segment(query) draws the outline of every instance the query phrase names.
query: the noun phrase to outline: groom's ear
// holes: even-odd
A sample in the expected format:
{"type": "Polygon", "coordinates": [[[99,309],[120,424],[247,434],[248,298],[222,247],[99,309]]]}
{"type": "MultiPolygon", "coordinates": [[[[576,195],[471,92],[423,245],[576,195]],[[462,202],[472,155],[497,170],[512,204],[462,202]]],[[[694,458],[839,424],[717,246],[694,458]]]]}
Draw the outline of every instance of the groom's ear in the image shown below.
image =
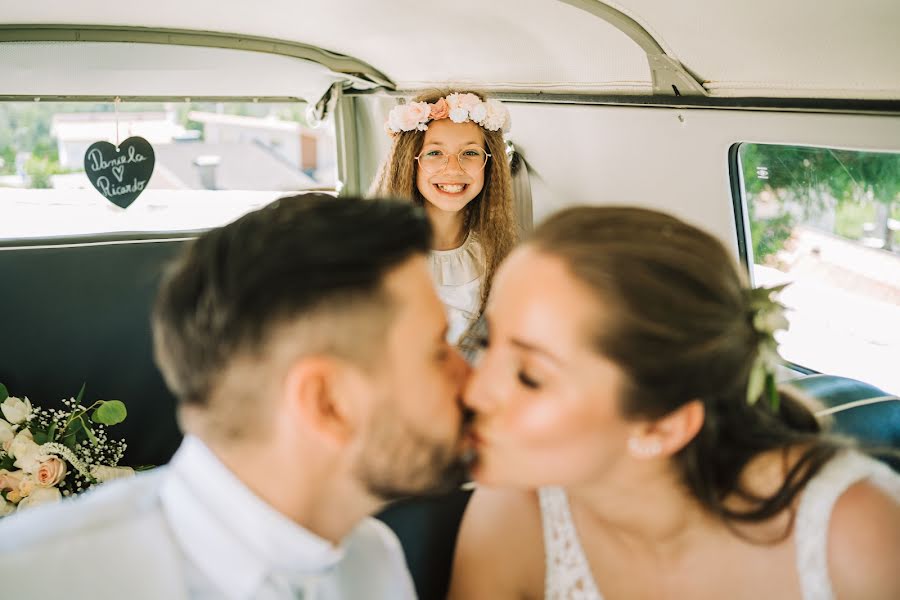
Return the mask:
{"type": "Polygon", "coordinates": [[[359,377],[351,365],[334,357],[326,356],[307,356],[297,360],[288,370],[283,385],[283,404],[286,418],[293,422],[297,430],[313,436],[335,447],[346,446],[359,430],[362,421],[361,404],[363,397],[362,382],[356,381],[359,377]]]}

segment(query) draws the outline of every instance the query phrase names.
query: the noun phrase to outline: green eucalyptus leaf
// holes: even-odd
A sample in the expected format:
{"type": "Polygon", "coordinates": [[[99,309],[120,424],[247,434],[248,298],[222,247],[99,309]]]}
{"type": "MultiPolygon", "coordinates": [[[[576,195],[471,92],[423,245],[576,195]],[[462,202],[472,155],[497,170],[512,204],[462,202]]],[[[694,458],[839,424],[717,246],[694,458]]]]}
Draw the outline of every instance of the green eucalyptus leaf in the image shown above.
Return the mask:
{"type": "Polygon", "coordinates": [[[764,389],[766,377],[766,373],[764,364],[760,357],[757,357],[753,364],[748,380],[747,391],[747,400],[748,404],[755,404],[759,399],[764,389]]]}
{"type": "Polygon", "coordinates": [[[0,402],[4,401],[5,399],[9,397],[8,391],[6,387],[1,383],[0,384],[0,402]]]}
{"type": "Polygon", "coordinates": [[[778,413],[780,408],[780,398],[775,381],[774,374],[767,373],[766,376],[765,386],[770,406],[775,413],[778,413]]]}
{"type": "Polygon", "coordinates": [[[110,426],[123,422],[127,416],[127,411],[123,402],[116,400],[111,401],[102,401],[99,407],[93,413],[91,419],[95,422],[110,426]]]}
{"type": "Polygon", "coordinates": [[[73,428],[71,429],[67,429],[68,432],[64,436],[60,438],[60,442],[71,450],[75,451],[78,441],[77,437],[78,429],[73,428]]]}
{"type": "Polygon", "coordinates": [[[98,445],[99,441],[90,427],[86,423],[82,421],[82,425],[83,429],[86,434],[92,445],[98,445]]]}
{"type": "Polygon", "coordinates": [[[48,429],[47,434],[48,441],[53,442],[56,434],[57,428],[57,424],[54,420],[48,429]]]}
{"type": "Polygon", "coordinates": [[[41,445],[48,442],[49,440],[47,433],[43,431],[38,430],[33,433],[33,440],[36,444],[41,445]]]}
{"type": "Polygon", "coordinates": [[[0,469],[13,470],[14,466],[15,458],[8,454],[4,453],[0,453],[0,469]]]}
{"type": "Polygon", "coordinates": [[[76,397],[76,404],[81,404],[85,389],[87,383],[83,383],[79,392],[77,396],[76,397]]]}

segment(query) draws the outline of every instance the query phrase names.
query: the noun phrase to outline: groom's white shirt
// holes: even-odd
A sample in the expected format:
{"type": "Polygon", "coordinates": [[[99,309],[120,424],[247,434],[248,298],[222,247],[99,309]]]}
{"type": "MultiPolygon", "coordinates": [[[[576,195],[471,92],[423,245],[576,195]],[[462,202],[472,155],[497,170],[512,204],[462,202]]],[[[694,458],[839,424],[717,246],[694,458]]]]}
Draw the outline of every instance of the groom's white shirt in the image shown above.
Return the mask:
{"type": "Polygon", "coordinates": [[[169,465],[129,480],[110,482],[78,499],[32,509],[0,521],[0,589],[11,598],[81,598],[274,600],[284,598],[312,600],[415,599],[415,593],[397,537],[383,524],[373,518],[362,521],[337,547],[278,513],[244,485],[197,438],[187,437],[169,465]]]}

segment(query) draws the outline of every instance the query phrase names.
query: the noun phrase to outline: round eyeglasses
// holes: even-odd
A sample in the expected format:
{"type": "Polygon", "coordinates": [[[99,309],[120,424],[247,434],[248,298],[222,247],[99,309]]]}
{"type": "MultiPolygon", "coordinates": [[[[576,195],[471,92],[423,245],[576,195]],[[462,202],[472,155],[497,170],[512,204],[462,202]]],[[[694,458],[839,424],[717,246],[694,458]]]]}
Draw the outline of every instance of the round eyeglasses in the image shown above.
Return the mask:
{"type": "Polygon", "coordinates": [[[454,155],[435,149],[424,152],[415,157],[423,171],[427,173],[435,173],[443,170],[448,166],[450,157],[455,156],[461,169],[470,174],[475,175],[484,168],[488,159],[492,155],[479,148],[467,148],[454,155]]]}

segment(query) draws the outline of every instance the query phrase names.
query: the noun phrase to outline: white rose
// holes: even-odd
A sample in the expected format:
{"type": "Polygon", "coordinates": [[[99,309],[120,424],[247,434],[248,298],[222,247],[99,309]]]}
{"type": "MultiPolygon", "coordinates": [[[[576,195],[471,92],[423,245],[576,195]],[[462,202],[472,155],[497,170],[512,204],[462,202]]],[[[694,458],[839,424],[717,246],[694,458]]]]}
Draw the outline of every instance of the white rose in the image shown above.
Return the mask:
{"type": "Polygon", "coordinates": [[[467,93],[463,94],[458,94],[458,106],[465,109],[471,113],[475,108],[477,106],[482,103],[481,99],[475,94],[471,93],[467,93]]]}
{"type": "Polygon", "coordinates": [[[40,450],[40,446],[33,441],[32,433],[28,430],[24,429],[17,434],[10,444],[8,453],[15,458],[14,466],[28,473],[34,472],[39,466],[40,450]]]}
{"type": "Polygon", "coordinates": [[[403,105],[398,105],[390,111],[388,119],[388,126],[392,132],[397,132],[402,131],[404,113],[405,109],[403,105]]]}
{"type": "Polygon", "coordinates": [[[497,100],[491,99],[486,102],[487,113],[482,125],[487,129],[494,131],[501,129],[505,132],[508,130],[509,120],[509,115],[505,106],[497,100]]]}
{"type": "Polygon", "coordinates": [[[91,475],[101,483],[116,479],[134,476],[135,472],[132,468],[128,467],[95,466],[91,470],[91,475]]]}
{"type": "Polygon", "coordinates": [[[469,110],[469,115],[471,120],[477,123],[481,123],[485,118],[487,114],[487,106],[483,103],[479,102],[479,103],[469,110]]]}
{"type": "Polygon", "coordinates": [[[41,487],[37,487],[26,497],[21,500],[18,504],[18,510],[35,507],[39,505],[59,502],[62,498],[62,495],[58,488],[53,487],[47,488],[41,487]]]}
{"type": "Polygon", "coordinates": [[[23,400],[19,398],[10,396],[0,406],[0,408],[6,420],[13,424],[20,424],[26,421],[32,411],[32,407],[30,401],[26,396],[23,400]]]}
{"type": "Polygon", "coordinates": [[[4,447],[7,443],[12,441],[15,436],[16,427],[4,420],[0,418],[0,446],[4,447]]]}
{"type": "Polygon", "coordinates": [[[464,108],[458,107],[460,108],[454,108],[450,110],[449,117],[453,122],[458,123],[464,123],[468,118],[468,111],[464,108]]]}

